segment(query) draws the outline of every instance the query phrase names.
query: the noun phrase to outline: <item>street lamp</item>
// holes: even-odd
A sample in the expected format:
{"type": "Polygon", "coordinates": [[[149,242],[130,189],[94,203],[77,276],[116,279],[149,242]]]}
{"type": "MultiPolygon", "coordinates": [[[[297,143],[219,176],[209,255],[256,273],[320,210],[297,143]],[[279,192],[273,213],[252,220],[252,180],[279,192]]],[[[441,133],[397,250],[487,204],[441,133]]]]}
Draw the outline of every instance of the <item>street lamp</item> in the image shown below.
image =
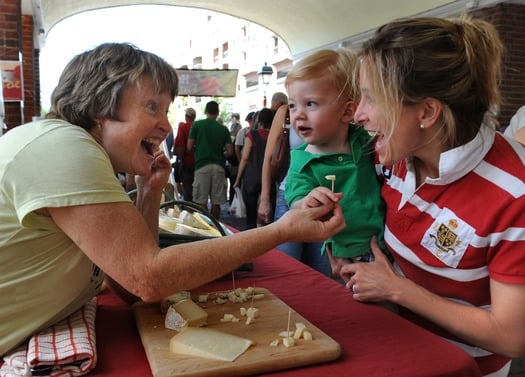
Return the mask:
{"type": "Polygon", "coordinates": [[[273,73],[273,69],[270,65],[269,67],[266,62],[265,62],[258,72],[258,74],[261,78],[264,85],[268,85],[270,82],[271,77],[273,73]]]}
{"type": "MultiPolygon", "coordinates": [[[[257,74],[261,77],[262,82],[265,87],[269,85],[271,78],[273,74],[273,69],[272,67],[267,65],[266,61],[263,66],[260,69],[257,74]]],[[[266,107],[266,97],[265,88],[264,90],[263,107],[266,107]]]]}

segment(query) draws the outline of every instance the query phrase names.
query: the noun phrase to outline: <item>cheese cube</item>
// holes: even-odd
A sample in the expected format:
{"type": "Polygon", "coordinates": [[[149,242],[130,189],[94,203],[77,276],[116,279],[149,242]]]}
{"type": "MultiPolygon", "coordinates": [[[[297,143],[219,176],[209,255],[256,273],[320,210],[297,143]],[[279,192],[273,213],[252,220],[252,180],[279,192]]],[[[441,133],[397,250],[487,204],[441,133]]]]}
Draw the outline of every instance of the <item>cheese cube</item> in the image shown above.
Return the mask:
{"type": "Polygon", "coordinates": [[[283,338],[283,345],[288,348],[293,347],[295,344],[294,338],[292,337],[285,337],[287,338],[283,338]]]}
{"type": "Polygon", "coordinates": [[[312,333],[309,331],[305,331],[307,330],[303,331],[303,339],[307,341],[311,341],[313,338],[312,333]]]}
{"type": "Polygon", "coordinates": [[[306,326],[302,323],[298,322],[297,324],[296,322],[296,329],[293,337],[295,340],[300,339],[303,334],[303,332],[306,328],[306,326]]]}

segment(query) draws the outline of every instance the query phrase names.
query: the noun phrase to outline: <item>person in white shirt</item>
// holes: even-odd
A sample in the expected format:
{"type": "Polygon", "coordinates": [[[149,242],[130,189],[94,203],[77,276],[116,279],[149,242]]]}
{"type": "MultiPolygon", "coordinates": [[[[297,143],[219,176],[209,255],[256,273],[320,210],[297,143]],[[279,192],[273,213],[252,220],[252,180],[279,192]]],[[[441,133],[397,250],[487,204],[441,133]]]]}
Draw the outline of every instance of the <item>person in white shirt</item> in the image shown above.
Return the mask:
{"type": "Polygon", "coordinates": [[[511,119],[509,126],[505,129],[504,134],[507,136],[514,138],[519,141],[523,144],[525,144],[525,105],[518,109],[511,119]]]}

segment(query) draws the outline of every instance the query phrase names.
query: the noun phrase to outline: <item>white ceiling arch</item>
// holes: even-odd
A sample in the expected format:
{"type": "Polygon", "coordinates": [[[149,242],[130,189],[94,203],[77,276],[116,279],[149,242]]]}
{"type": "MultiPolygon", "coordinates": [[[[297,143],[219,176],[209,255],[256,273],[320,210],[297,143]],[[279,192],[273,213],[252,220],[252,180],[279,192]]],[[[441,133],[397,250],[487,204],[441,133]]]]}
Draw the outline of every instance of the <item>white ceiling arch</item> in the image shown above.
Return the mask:
{"type": "Polygon", "coordinates": [[[145,4],[167,5],[205,9],[236,16],[261,25],[274,32],[287,44],[294,59],[320,48],[337,46],[340,42],[350,40],[360,35],[365,35],[385,22],[397,18],[422,14],[446,16],[474,6],[481,6],[480,2],[489,3],[498,3],[494,0],[377,0],[221,0],[67,0],[22,0],[23,12],[32,13],[35,20],[35,26],[40,35],[40,39],[44,40],[51,28],[63,19],[81,12],[110,7],[145,4]]]}

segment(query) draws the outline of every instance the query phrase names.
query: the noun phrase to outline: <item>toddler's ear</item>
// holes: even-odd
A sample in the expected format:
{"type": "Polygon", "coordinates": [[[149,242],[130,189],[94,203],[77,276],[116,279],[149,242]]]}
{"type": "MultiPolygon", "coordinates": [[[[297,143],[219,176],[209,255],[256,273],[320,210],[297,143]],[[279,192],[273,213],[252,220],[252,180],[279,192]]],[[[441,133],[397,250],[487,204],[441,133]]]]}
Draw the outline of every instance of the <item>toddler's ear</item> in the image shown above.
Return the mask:
{"type": "Polygon", "coordinates": [[[342,117],[342,121],[347,124],[353,121],[354,120],[354,116],[357,106],[356,102],[351,101],[347,101],[345,104],[344,112],[342,117]]]}

